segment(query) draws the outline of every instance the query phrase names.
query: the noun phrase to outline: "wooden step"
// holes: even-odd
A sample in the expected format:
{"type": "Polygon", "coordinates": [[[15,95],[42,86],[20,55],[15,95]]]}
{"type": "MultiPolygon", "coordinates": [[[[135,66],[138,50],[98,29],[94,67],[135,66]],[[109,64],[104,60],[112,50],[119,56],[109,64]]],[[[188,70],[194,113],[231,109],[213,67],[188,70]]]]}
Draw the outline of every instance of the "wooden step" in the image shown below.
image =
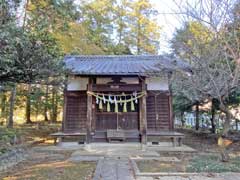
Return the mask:
{"type": "MultiPolygon", "coordinates": [[[[127,143],[128,142],[138,142],[140,139],[140,135],[138,130],[124,130],[125,135],[127,143]]],[[[92,137],[93,141],[98,142],[106,142],[107,140],[107,135],[106,131],[95,131],[95,133],[92,137]]]]}

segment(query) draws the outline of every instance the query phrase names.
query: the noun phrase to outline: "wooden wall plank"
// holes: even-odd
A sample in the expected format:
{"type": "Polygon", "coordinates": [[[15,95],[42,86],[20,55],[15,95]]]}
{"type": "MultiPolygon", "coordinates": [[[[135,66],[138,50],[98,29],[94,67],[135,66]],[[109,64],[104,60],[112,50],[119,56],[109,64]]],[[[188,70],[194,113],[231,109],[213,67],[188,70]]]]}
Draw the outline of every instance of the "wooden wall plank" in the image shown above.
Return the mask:
{"type": "Polygon", "coordinates": [[[172,130],[171,111],[171,106],[169,96],[170,93],[167,91],[163,92],[159,91],[148,91],[147,102],[147,128],[150,130],[172,130]]]}
{"type": "Polygon", "coordinates": [[[64,120],[64,125],[63,130],[67,132],[68,131],[77,131],[86,130],[86,126],[87,116],[86,112],[87,110],[87,104],[86,106],[87,98],[86,91],[73,91],[75,92],[70,91],[66,91],[65,94],[64,120]]]}

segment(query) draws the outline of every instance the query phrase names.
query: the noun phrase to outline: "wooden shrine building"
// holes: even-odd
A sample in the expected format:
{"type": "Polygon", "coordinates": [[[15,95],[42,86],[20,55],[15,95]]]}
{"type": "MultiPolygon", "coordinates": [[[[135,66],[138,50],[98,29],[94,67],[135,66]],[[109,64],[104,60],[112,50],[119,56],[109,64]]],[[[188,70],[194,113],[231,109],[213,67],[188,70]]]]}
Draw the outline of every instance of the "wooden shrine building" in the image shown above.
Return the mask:
{"type": "Polygon", "coordinates": [[[86,139],[87,143],[94,142],[105,142],[113,138],[130,142],[139,142],[146,143],[151,135],[170,135],[169,137],[173,137],[178,134],[174,132],[174,124],[172,114],[172,99],[169,87],[169,80],[171,73],[177,69],[185,71],[187,67],[182,61],[163,56],[145,55],[128,55],[118,56],[114,55],[110,56],[101,55],[93,56],[65,56],[65,63],[68,70],[68,81],[64,96],[64,114],[62,130],[62,135],[86,134],[86,139]]]}

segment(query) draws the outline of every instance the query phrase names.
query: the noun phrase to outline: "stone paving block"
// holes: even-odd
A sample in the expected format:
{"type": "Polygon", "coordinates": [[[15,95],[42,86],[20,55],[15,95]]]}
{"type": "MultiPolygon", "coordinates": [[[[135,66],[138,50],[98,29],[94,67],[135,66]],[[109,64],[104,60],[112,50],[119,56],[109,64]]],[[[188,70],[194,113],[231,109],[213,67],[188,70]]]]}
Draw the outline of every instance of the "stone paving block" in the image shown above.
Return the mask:
{"type": "Polygon", "coordinates": [[[221,174],[218,174],[218,178],[221,180],[223,179],[224,180],[240,180],[240,173],[225,173],[221,174]]]}
{"type": "Polygon", "coordinates": [[[172,157],[174,156],[170,157],[131,157],[132,160],[139,161],[150,160],[154,160],[164,162],[180,162],[180,160],[176,157],[172,157]]]}
{"type": "Polygon", "coordinates": [[[185,145],[173,147],[171,146],[165,146],[157,145],[159,146],[153,145],[152,146],[148,146],[147,149],[148,150],[150,150],[160,152],[196,152],[196,150],[190,147],[185,145]]]}
{"type": "Polygon", "coordinates": [[[144,177],[137,177],[136,180],[154,180],[154,178],[152,177],[148,177],[144,176],[146,177],[142,176],[144,177]]]}
{"type": "Polygon", "coordinates": [[[134,180],[133,172],[131,171],[131,167],[127,158],[120,159],[116,158],[106,158],[99,160],[95,173],[94,180],[101,180],[99,179],[106,180],[134,180]]]}
{"type": "Polygon", "coordinates": [[[133,147],[129,148],[128,146],[124,147],[117,147],[119,146],[113,147],[104,147],[101,146],[97,147],[92,147],[88,149],[81,149],[76,151],[72,154],[73,156],[77,155],[90,156],[96,155],[100,156],[113,157],[124,157],[135,156],[133,157],[142,156],[154,156],[158,157],[159,155],[159,153],[155,151],[149,150],[144,151],[136,147],[133,147]]]}
{"type": "Polygon", "coordinates": [[[103,158],[104,157],[98,156],[72,156],[68,159],[67,160],[67,161],[74,162],[91,161],[97,161],[103,158]]]}
{"type": "Polygon", "coordinates": [[[221,178],[220,177],[212,176],[213,177],[204,176],[198,175],[200,176],[196,175],[198,176],[191,176],[190,175],[189,180],[225,180],[221,178]]]}
{"type": "Polygon", "coordinates": [[[189,177],[175,176],[161,176],[155,179],[158,180],[192,180],[188,178],[189,177]]]}

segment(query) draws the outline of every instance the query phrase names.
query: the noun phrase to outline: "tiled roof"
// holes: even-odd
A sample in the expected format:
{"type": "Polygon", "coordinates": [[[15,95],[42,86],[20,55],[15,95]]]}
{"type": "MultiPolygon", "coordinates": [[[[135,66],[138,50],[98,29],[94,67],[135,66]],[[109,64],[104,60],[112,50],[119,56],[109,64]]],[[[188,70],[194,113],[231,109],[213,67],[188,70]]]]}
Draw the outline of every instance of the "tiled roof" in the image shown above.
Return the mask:
{"type": "Polygon", "coordinates": [[[150,75],[156,75],[162,72],[171,72],[177,69],[181,69],[185,71],[189,71],[189,66],[184,61],[166,56],[154,55],[90,55],[85,56],[65,56],[64,60],[66,65],[67,69],[70,70],[70,74],[81,75],[141,75],[145,76],[150,75]]]}

